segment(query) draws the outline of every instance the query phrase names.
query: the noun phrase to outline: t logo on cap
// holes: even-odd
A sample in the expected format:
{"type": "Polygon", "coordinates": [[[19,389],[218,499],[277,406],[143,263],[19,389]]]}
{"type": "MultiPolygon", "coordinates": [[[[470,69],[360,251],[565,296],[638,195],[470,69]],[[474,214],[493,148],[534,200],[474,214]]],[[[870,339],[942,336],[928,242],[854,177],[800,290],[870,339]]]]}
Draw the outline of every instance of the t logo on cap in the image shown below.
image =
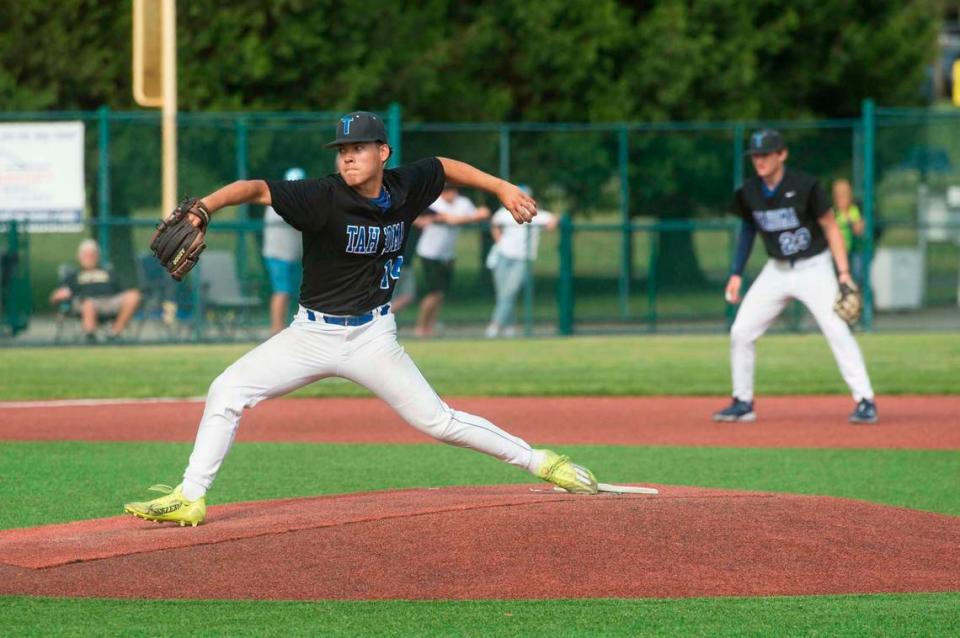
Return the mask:
{"type": "Polygon", "coordinates": [[[324,146],[329,147],[337,146],[343,144],[365,142],[376,142],[387,143],[386,131],[382,120],[374,113],[362,111],[356,111],[340,118],[337,127],[337,138],[324,146]]]}
{"type": "Polygon", "coordinates": [[[778,131],[770,129],[762,129],[751,134],[750,139],[749,148],[746,152],[747,155],[758,155],[774,153],[783,150],[786,146],[782,136],[778,131]]]}

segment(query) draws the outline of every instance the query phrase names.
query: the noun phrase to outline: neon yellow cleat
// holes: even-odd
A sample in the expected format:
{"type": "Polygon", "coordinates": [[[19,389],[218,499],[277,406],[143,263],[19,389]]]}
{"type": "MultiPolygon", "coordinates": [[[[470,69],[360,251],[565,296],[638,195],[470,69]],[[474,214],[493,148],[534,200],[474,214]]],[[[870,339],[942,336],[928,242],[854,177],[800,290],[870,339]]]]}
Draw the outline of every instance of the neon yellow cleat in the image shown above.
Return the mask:
{"type": "Polygon", "coordinates": [[[596,494],[598,490],[597,480],[589,469],[573,463],[567,456],[558,454],[550,450],[538,450],[546,457],[535,473],[538,477],[555,485],[571,493],[596,494]]]}
{"type": "Polygon", "coordinates": [[[174,488],[162,484],[149,487],[151,491],[161,492],[165,495],[149,501],[128,503],[124,505],[124,511],[142,519],[159,522],[175,522],[182,526],[196,526],[204,521],[206,512],[205,496],[191,502],[183,497],[181,484],[174,488]]]}

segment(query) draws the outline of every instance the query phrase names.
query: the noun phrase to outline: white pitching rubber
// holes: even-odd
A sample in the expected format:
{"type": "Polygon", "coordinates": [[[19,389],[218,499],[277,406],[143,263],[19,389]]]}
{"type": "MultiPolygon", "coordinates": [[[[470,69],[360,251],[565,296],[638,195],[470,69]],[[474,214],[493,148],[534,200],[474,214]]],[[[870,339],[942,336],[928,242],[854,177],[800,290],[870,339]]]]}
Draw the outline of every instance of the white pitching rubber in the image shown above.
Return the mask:
{"type": "Polygon", "coordinates": [[[598,483],[598,491],[608,493],[633,494],[659,494],[658,489],[654,488],[637,486],[621,485],[602,483],[598,483]]]}
{"type": "MultiPolygon", "coordinates": [[[[598,493],[605,493],[628,494],[659,494],[659,490],[655,488],[636,486],[622,485],[602,483],[598,483],[598,493]]],[[[553,487],[552,491],[556,492],[567,493],[567,490],[560,487],[553,487]]],[[[530,491],[543,491],[534,488],[530,491]]]]}

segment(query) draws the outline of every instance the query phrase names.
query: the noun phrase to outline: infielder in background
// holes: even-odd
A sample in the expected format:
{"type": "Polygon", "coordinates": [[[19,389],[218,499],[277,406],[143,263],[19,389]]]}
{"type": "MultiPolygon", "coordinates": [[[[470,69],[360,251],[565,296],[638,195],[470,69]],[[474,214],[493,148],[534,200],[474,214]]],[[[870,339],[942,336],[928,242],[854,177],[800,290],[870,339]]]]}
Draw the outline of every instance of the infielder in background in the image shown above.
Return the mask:
{"type": "Polygon", "coordinates": [[[195,525],[205,520],[205,496],[233,442],[243,410],[326,377],[340,376],[364,386],[391,405],[411,426],[441,441],[491,455],[571,492],[597,493],[597,483],[592,473],[550,450],[538,450],[483,418],[450,408],[433,390],[396,339],[396,323],[388,302],[403,265],[402,256],[410,225],[439,195],[446,180],[495,194],[519,224],[530,222],[536,214],[536,202],[513,185],[464,163],[446,158],[428,158],[390,170],[383,169],[391,153],[382,121],[370,112],[354,112],[340,119],[335,140],[337,173],[324,178],[295,181],[241,180],[225,186],[194,204],[200,213],[189,222],[200,228],[210,214],[225,207],[248,203],[272,206],[283,219],[303,233],[303,279],[299,311],[291,325],[229,366],[211,385],[196,440],[181,486],[153,486],[168,494],[152,500],[125,504],[124,511],[145,519],[195,525]]]}
{"type": "MultiPolygon", "coordinates": [[[[558,217],[547,211],[540,211],[529,225],[521,226],[514,223],[510,214],[505,208],[500,208],[492,217],[490,230],[494,243],[488,255],[486,265],[493,273],[496,301],[490,322],[485,331],[486,338],[513,337],[516,333],[516,300],[523,286],[526,272],[537,258],[540,236],[544,228],[551,231],[557,228],[559,221],[558,217]]],[[[521,190],[532,196],[532,191],[527,186],[521,186],[521,190]]]]}
{"type": "Polygon", "coordinates": [[[797,299],[808,308],[829,343],[843,378],[852,392],[857,407],[848,419],[855,423],[874,423],[878,418],[873,392],[862,354],[846,322],[833,311],[840,283],[852,285],[846,250],[827,196],[815,178],[786,167],[788,152],[781,135],[775,130],[761,130],[751,135],[748,152],[757,175],[747,180],[734,196],[733,210],[742,220],[732,271],[726,287],[727,303],[739,303],[744,269],[758,230],[770,258],[744,298],[731,329],[731,363],[733,382],[732,405],[712,415],[715,421],[755,421],[753,394],[756,340],[772,325],[791,299],[797,299]]]}
{"type": "Polygon", "coordinates": [[[424,228],[417,244],[416,251],[422,265],[426,290],[421,302],[414,333],[420,337],[434,336],[438,316],[444,300],[452,281],[457,239],[459,235],[459,226],[489,219],[490,211],[485,205],[478,208],[452,184],[446,184],[438,198],[428,206],[434,214],[431,223],[424,228]]]}
{"type": "MultiPolygon", "coordinates": [[[[300,232],[285,222],[270,205],[265,208],[262,253],[270,281],[272,293],[270,304],[271,334],[277,334],[287,325],[289,318],[290,299],[298,297],[301,278],[302,237],[300,232]]],[[[284,181],[303,180],[306,174],[299,168],[290,168],[285,172],[284,181]]]]}

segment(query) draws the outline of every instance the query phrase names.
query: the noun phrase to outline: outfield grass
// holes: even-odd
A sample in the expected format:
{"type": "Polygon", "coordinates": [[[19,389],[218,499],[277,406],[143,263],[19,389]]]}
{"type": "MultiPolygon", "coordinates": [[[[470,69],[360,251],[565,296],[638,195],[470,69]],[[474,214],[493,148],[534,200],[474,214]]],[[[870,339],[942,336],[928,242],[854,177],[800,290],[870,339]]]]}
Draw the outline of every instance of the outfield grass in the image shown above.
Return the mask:
{"type": "MultiPolygon", "coordinates": [[[[440,394],[453,396],[516,395],[729,395],[729,340],[722,336],[632,336],[628,337],[587,337],[500,341],[452,340],[428,342],[411,340],[404,345],[440,394]]],[[[218,373],[253,346],[249,345],[205,346],[22,348],[0,349],[0,367],[6,376],[0,388],[0,400],[124,397],[183,397],[203,395],[218,373]]],[[[956,371],[960,368],[960,339],[952,333],[861,335],[860,341],[876,391],[881,394],[939,394],[960,392],[956,371]]],[[[828,347],[821,335],[771,335],[758,342],[757,393],[763,395],[848,393],[828,347]]],[[[340,380],[325,380],[299,391],[300,396],[366,396],[365,389],[340,380]]]]}
{"type": "MultiPolygon", "coordinates": [[[[960,631],[960,593],[904,595],[646,600],[278,602],[254,601],[137,601],[0,597],[0,620],[4,635],[445,635],[505,636],[684,635],[725,636],[780,635],[957,635],[960,631]]],[[[729,394],[728,341],[721,337],[630,337],[555,339],[502,342],[461,341],[411,342],[408,349],[441,393],[452,395],[532,395],[729,394]]],[[[562,448],[609,480],[674,484],[840,496],[960,516],[960,494],[952,477],[960,476],[960,451],[751,449],[608,446],[569,446],[562,448]]],[[[529,482],[529,476],[479,454],[441,445],[237,443],[209,497],[215,503],[407,487],[529,482]]],[[[150,495],[144,488],[156,482],[176,483],[191,449],[187,443],[0,442],[1,529],[119,514],[121,502],[150,495]]],[[[0,349],[0,369],[5,370],[0,399],[201,396],[214,376],[248,348],[240,346],[0,349]]],[[[955,371],[960,368],[960,340],[949,334],[867,335],[860,338],[877,390],[884,394],[958,393],[955,371]]],[[[766,337],[759,343],[758,392],[762,394],[847,393],[821,336],[766,337]]],[[[358,395],[364,390],[332,379],[300,391],[307,396],[358,395]]]]}
{"type": "MultiPolygon", "coordinates": [[[[839,496],[960,516],[960,493],[948,478],[960,473],[960,453],[945,451],[890,450],[825,450],[604,446],[565,446],[561,448],[598,473],[601,478],[616,482],[643,482],[839,496]]],[[[216,503],[412,487],[533,482],[529,475],[482,455],[451,447],[431,444],[409,445],[237,443],[224,465],[208,500],[216,503]]],[[[21,527],[120,514],[122,502],[151,496],[146,487],[155,483],[176,484],[189,455],[191,444],[157,443],[7,442],[0,445],[0,466],[17,480],[4,487],[4,508],[0,509],[0,528],[21,527]],[[38,494],[55,494],[57,498],[38,498],[38,494]]]]}
{"type": "Polygon", "coordinates": [[[35,636],[32,627],[43,627],[43,634],[50,636],[151,634],[169,636],[286,636],[290,635],[331,636],[573,636],[827,636],[943,636],[960,634],[960,593],[936,594],[634,600],[612,599],[525,601],[230,602],[226,601],[139,601],[33,598],[0,598],[0,617],[16,617],[16,623],[4,625],[6,636],[35,636]]]}

